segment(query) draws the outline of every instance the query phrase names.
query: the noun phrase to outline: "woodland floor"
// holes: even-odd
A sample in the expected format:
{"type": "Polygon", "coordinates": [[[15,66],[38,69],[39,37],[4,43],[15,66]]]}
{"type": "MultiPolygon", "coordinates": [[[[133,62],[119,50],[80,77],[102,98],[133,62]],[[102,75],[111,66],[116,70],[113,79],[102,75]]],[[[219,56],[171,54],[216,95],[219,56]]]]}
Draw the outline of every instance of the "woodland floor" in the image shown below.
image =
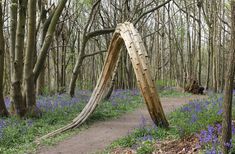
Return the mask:
{"type": "MultiPolygon", "coordinates": [[[[101,152],[109,145],[115,140],[126,135],[130,132],[135,128],[139,126],[141,117],[145,117],[149,121],[151,121],[150,117],[146,108],[144,107],[136,110],[130,113],[124,115],[117,119],[100,122],[95,123],[85,130],[76,135],[57,144],[51,147],[40,147],[37,153],[42,154],[84,154],[97,153],[101,152]]],[[[188,96],[179,98],[162,98],[161,100],[165,113],[168,113],[185,104],[191,99],[201,98],[206,96],[199,96],[193,95],[195,96],[188,96]]],[[[178,147],[173,147],[176,148],[178,147]]]]}

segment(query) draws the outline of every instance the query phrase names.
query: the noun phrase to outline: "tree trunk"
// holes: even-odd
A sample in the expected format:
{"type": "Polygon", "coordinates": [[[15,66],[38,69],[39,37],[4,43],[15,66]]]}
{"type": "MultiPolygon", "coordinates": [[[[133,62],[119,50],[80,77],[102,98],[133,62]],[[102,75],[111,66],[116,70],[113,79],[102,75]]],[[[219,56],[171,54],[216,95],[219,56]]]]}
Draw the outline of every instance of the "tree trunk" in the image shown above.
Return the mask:
{"type": "Polygon", "coordinates": [[[165,31],[166,31],[165,28],[166,30],[165,25],[165,8],[163,8],[162,17],[162,25],[161,29],[162,27],[161,38],[161,67],[162,65],[161,74],[161,79],[163,83],[164,84],[166,80],[165,79],[165,65],[164,67],[165,59],[164,60],[165,52],[166,45],[165,34],[166,36],[165,31]]]}
{"type": "Polygon", "coordinates": [[[201,33],[202,29],[201,31],[201,14],[202,4],[202,0],[198,0],[197,2],[198,8],[198,14],[199,18],[198,25],[198,57],[199,55],[198,60],[198,80],[200,86],[201,84],[201,80],[202,64],[201,49],[201,35],[202,37],[201,33]]]}
{"type": "MultiPolygon", "coordinates": [[[[42,26],[41,27],[42,31],[41,34],[40,38],[41,36],[41,42],[40,47],[42,47],[46,34],[48,28],[48,24],[51,19],[46,20],[47,14],[47,10],[45,8],[45,4],[46,6],[45,2],[44,2],[41,0],[40,5],[40,18],[42,26]]],[[[45,86],[45,67],[44,67],[41,72],[38,78],[37,83],[37,95],[43,95],[44,90],[45,86]]]]}
{"type": "Polygon", "coordinates": [[[208,48],[208,52],[207,67],[207,73],[206,86],[206,90],[208,90],[210,85],[210,78],[211,74],[210,76],[211,70],[210,71],[211,68],[211,54],[212,50],[211,52],[211,46],[214,44],[211,45],[212,40],[211,37],[212,33],[211,35],[211,28],[209,28],[209,33],[208,48]]]}
{"type": "MultiPolygon", "coordinates": [[[[221,81],[222,79],[221,84],[221,91],[225,90],[224,89],[225,81],[225,54],[224,50],[226,49],[223,49],[222,58],[223,63],[222,66],[222,76],[221,81]]],[[[226,30],[224,28],[222,36],[223,37],[222,42],[222,47],[224,48],[226,45],[225,46],[226,42],[226,36],[225,38],[226,34],[226,30]]],[[[223,11],[222,16],[224,20],[225,18],[225,8],[223,8],[223,11]]],[[[223,0],[223,4],[225,4],[225,0],[223,0]]],[[[225,26],[225,25],[226,24],[222,25],[225,26]]]]}
{"type": "MultiPolygon", "coordinates": [[[[17,26],[16,35],[15,53],[14,55],[15,55],[13,62],[13,71],[12,78],[13,76],[12,87],[12,99],[16,113],[18,116],[23,117],[26,112],[26,106],[23,101],[22,90],[21,85],[22,87],[22,83],[23,63],[23,58],[24,44],[25,30],[26,16],[27,4],[27,0],[20,0],[19,3],[19,13],[17,26]]],[[[11,38],[14,39],[14,38],[15,37],[11,38]]]]}
{"type": "Polygon", "coordinates": [[[217,92],[217,55],[218,57],[217,52],[216,44],[217,26],[217,4],[216,0],[215,0],[213,1],[212,2],[212,11],[213,13],[212,18],[212,22],[211,22],[213,26],[212,27],[213,32],[212,37],[212,42],[214,43],[210,45],[212,45],[211,47],[212,51],[211,49],[212,55],[212,61],[213,77],[213,91],[216,92],[217,92]]]}
{"type": "MultiPolygon", "coordinates": [[[[172,32],[171,24],[169,24],[168,25],[168,39],[169,43],[168,41],[169,45],[169,69],[170,73],[169,71],[170,86],[172,86],[172,80],[173,82],[172,77],[173,76],[172,69],[173,63],[172,61],[173,49],[171,41],[171,32],[172,34],[171,30],[172,32]]],[[[171,14],[170,10],[171,6],[169,2],[168,7],[168,21],[171,23],[171,14]]]]}
{"type": "Polygon", "coordinates": [[[36,91],[37,95],[44,95],[45,83],[45,67],[44,67],[39,75],[38,80],[37,78],[37,82],[36,91]]]}
{"type": "Polygon", "coordinates": [[[4,59],[5,49],[5,45],[3,31],[3,21],[2,16],[3,18],[2,11],[2,2],[0,2],[0,116],[8,116],[8,112],[5,105],[3,93],[3,82],[4,66],[4,59]]]}
{"type": "Polygon", "coordinates": [[[222,130],[222,150],[223,154],[225,154],[229,153],[229,150],[231,145],[232,129],[231,131],[232,123],[232,99],[233,95],[232,90],[233,92],[233,86],[235,70],[235,1],[233,1],[235,0],[231,1],[231,16],[232,20],[231,31],[231,48],[229,58],[230,58],[227,73],[227,78],[225,84],[225,93],[223,107],[223,111],[222,130]]]}
{"type": "Polygon", "coordinates": [[[35,49],[36,37],[36,1],[34,0],[29,0],[28,7],[28,30],[27,35],[28,33],[27,41],[26,52],[25,56],[24,73],[25,93],[26,102],[27,108],[27,114],[30,116],[36,116],[40,113],[36,106],[36,99],[35,86],[33,70],[33,61],[35,49]]]}
{"type": "MultiPolygon", "coordinates": [[[[15,49],[16,35],[17,19],[17,15],[18,1],[16,0],[11,0],[10,15],[11,20],[10,21],[10,47],[9,45],[10,49],[10,66],[11,72],[10,70],[11,82],[11,86],[12,88],[13,78],[13,67],[15,56],[15,49]]],[[[10,89],[11,97],[11,103],[10,112],[15,113],[15,104],[13,100],[12,93],[13,95],[13,91],[11,87],[10,89]]]]}
{"type": "Polygon", "coordinates": [[[11,20],[10,21],[10,48],[11,70],[11,82],[13,82],[13,77],[12,79],[13,73],[13,67],[15,56],[15,49],[16,35],[17,19],[17,12],[18,4],[17,0],[11,0],[10,16],[11,20]]]}
{"type": "MultiPolygon", "coordinates": [[[[193,74],[192,76],[192,66],[193,68],[192,64],[193,66],[192,61],[192,52],[191,43],[192,45],[191,41],[190,26],[190,20],[189,13],[186,14],[186,18],[187,26],[186,24],[187,28],[187,50],[188,54],[187,52],[188,57],[187,66],[188,70],[187,68],[187,78],[192,78],[193,74]]],[[[186,0],[184,1],[186,10],[188,13],[187,4],[186,0]]]]}
{"type": "Polygon", "coordinates": [[[84,53],[82,53],[82,49],[80,52],[74,68],[73,71],[72,76],[69,87],[69,93],[71,97],[73,97],[75,92],[76,82],[78,75],[79,73],[80,75],[80,70],[83,60],[84,53]]]}

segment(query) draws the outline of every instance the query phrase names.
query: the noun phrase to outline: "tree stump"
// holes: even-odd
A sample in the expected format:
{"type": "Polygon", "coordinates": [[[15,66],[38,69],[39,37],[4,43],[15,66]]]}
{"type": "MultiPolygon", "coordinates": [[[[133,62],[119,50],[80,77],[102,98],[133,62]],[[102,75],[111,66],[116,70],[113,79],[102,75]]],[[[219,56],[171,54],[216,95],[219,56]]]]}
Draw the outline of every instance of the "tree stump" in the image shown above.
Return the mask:
{"type": "Polygon", "coordinates": [[[186,87],[185,88],[185,92],[188,92],[194,94],[203,94],[204,88],[205,87],[200,86],[197,80],[195,79],[190,79],[186,87]]]}

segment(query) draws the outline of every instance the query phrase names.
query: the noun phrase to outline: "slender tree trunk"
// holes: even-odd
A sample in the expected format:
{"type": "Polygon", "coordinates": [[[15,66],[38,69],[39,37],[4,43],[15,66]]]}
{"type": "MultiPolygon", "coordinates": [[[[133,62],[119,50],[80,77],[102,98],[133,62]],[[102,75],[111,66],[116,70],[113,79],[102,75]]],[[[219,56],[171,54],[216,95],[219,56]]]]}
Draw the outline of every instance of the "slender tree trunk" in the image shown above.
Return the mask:
{"type": "MultiPolygon", "coordinates": [[[[198,80],[196,71],[197,69],[197,62],[195,62],[197,54],[196,54],[198,50],[196,49],[198,49],[197,46],[197,23],[195,18],[194,18],[193,19],[193,23],[192,27],[193,29],[192,34],[193,32],[192,36],[193,34],[192,41],[192,48],[191,52],[192,66],[192,76],[193,76],[198,80]]],[[[195,6],[193,9],[192,7],[193,15],[195,17],[197,16],[196,13],[196,9],[197,9],[195,6]]],[[[193,3],[196,4],[197,2],[197,0],[193,0],[193,3]]]]}
{"type": "Polygon", "coordinates": [[[230,58],[228,67],[226,80],[225,83],[225,93],[223,107],[223,111],[222,130],[222,150],[223,154],[225,154],[229,153],[229,149],[232,148],[228,145],[231,145],[232,129],[231,131],[232,123],[232,101],[233,95],[232,90],[233,92],[233,86],[235,70],[235,1],[231,1],[231,16],[232,20],[231,31],[231,48],[230,52],[229,57],[230,58]]]}
{"type": "Polygon", "coordinates": [[[24,104],[23,100],[22,91],[22,87],[21,89],[22,84],[23,64],[23,58],[24,44],[25,30],[26,16],[27,4],[27,0],[20,0],[19,3],[19,11],[17,28],[16,33],[15,52],[15,56],[13,62],[13,72],[12,77],[13,75],[12,88],[12,98],[14,105],[15,111],[16,109],[16,114],[21,117],[26,113],[26,104],[24,104]]]}
{"type": "MultiPolygon", "coordinates": [[[[158,69],[161,65],[161,61],[160,56],[161,58],[160,47],[160,36],[161,35],[157,34],[156,39],[156,43],[155,43],[157,55],[157,66],[156,64],[157,68],[156,75],[156,79],[154,80],[160,80],[160,69],[158,69]]],[[[160,28],[159,24],[160,20],[160,12],[158,8],[156,15],[156,19],[155,26],[156,24],[156,29],[159,29],[160,28]]]]}
{"type": "Polygon", "coordinates": [[[212,55],[212,61],[213,77],[213,91],[216,92],[217,92],[217,48],[214,46],[218,45],[216,44],[217,28],[217,4],[216,0],[212,1],[212,8],[213,12],[212,19],[212,23],[213,27],[212,28],[213,32],[212,37],[212,43],[213,43],[211,47],[212,55]]]}
{"type": "MultiPolygon", "coordinates": [[[[185,61],[186,61],[184,57],[184,41],[185,35],[184,31],[181,31],[181,35],[180,38],[181,36],[180,42],[180,46],[179,44],[180,48],[180,51],[179,49],[180,53],[181,64],[180,62],[181,66],[180,67],[181,69],[181,82],[184,88],[185,88],[186,84],[186,77],[185,73],[186,75],[186,70],[185,61]]],[[[180,18],[180,23],[182,28],[184,28],[183,17],[181,13],[180,18]]]]}
{"type": "MultiPolygon", "coordinates": [[[[192,45],[191,41],[190,26],[190,20],[189,13],[186,14],[187,34],[187,48],[188,56],[187,69],[188,67],[187,76],[188,78],[192,78],[193,74],[192,76],[192,66],[193,68],[192,63],[192,54],[191,43],[192,45]]],[[[186,0],[184,1],[186,10],[188,13],[187,4],[186,0]]]]}
{"type": "Polygon", "coordinates": [[[81,49],[79,53],[79,55],[77,61],[73,70],[72,78],[71,79],[69,89],[70,96],[73,97],[74,95],[76,85],[76,81],[78,76],[79,75],[81,70],[80,69],[82,65],[84,53],[81,51],[84,49],[81,49]]]}
{"type": "Polygon", "coordinates": [[[161,71],[162,69],[161,74],[161,79],[164,85],[166,79],[165,78],[165,65],[164,67],[165,59],[164,60],[165,52],[165,48],[166,44],[165,37],[165,8],[163,8],[162,17],[162,22],[161,20],[162,24],[162,28],[161,39],[161,64],[162,68],[161,71]]]}
{"type": "Polygon", "coordinates": [[[34,59],[33,61],[35,51],[36,35],[36,1],[34,0],[29,0],[28,7],[28,30],[27,35],[28,33],[27,41],[26,52],[25,56],[24,73],[25,92],[26,102],[28,113],[29,116],[38,116],[36,115],[40,112],[39,111],[36,106],[36,97],[35,86],[33,70],[34,59]]]}
{"type": "MultiPolygon", "coordinates": [[[[218,51],[217,66],[217,89],[219,92],[223,92],[221,91],[222,87],[221,85],[222,81],[222,69],[221,64],[223,63],[222,58],[222,54],[221,54],[223,50],[222,47],[222,33],[223,25],[222,21],[219,21],[219,25],[218,32],[219,33],[218,42],[219,48],[218,46],[218,51]]],[[[224,4],[223,1],[220,1],[218,5],[219,7],[218,11],[219,13],[219,17],[220,15],[222,19],[223,17],[223,8],[224,4]]]]}
{"type": "Polygon", "coordinates": [[[11,95],[11,106],[10,111],[11,113],[15,113],[16,111],[15,106],[16,106],[13,99],[12,94],[13,96],[12,82],[13,84],[13,76],[14,72],[13,71],[13,67],[15,56],[15,49],[16,35],[17,19],[17,15],[18,1],[16,0],[11,0],[10,15],[11,20],[10,21],[10,46],[9,44],[10,50],[10,66],[11,72],[10,70],[11,82],[11,87],[10,91],[11,95]]]}
{"type": "MultiPolygon", "coordinates": [[[[222,79],[221,84],[221,91],[225,90],[224,89],[225,81],[225,51],[224,53],[225,49],[224,49],[226,45],[226,32],[227,31],[223,30],[223,35],[222,33],[223,37],[222,35],[223,38],[222,43],[223,48],[222,57],[223,64],[222,62],[222,76],[221,81],[222,79]]],[[[225,8],[223,8],[223,14],[222,12],[223,16],[223,19],[225,19],[225,8]]],[[[225,4],[225,0],[223,0],[223,4],[225,4]]],[[[225,27],[225,24],[224,25],[225,27]]]]}
{"type": "Polygon", "coordinates": [[[198,60],[198,80],[200,86],[201,84],[201,80],[202,64],[201,49],[201,35],[202,37],[201,32],[201,14],[202,4],[202,0],[197,0],[198,10],[199,21],[198,22],[198,57],[199,55],[198,60]]]}
{"type": "Polygon", "coordinates": [[[47,84],[48,88],[47,86],[49,93],[51,92],[51,70],[50,65],[51,67],[50,62],[50,53],[48,53],[47,60],[47,84]]]}
{"type": "Polygon", "coordinates": [[[44,95],[44,89],[46,88],[45,85],[45,67],[44,67],[41,72],[38,78],[37,82],[36,91],[37,95],[44,95]]]}
{"type": "Polygon", "coordinates": [[[60,81],[59,83],[60,79],[60,74],[59,67],[60,61],[59,63],[60,58],[59,60],[59,55],[60,45],[59,38],[57,38],[56,43],[57,47],[56,48],[56,90],[59,94],[60,90],[60,81]]]}
{"type": "Polygon", "coordinates": [[[4,68],[5,70],[4,65],[4,59],[5,49],[5,45],[3,31],[3,21],[2,16],[3,18],[2,9],[2,2],[0,2],[0,116],[8,116],[8,112],[5,105],[3,93],[3,84],[4,68]]]}
{"type": "MultiPolygon", "coordinates": [[[[47,12],[45,8],[45,2],[41,0],[40,9],[40,18],[42,26],[41,25],[42,33],[40,37],[41,37],[41,42],[40,46],[42,46],[45,39],[46,34],[48,27],[48,22],[46,20],[47,12]]],[[[37,83],[37,95],[43,95],[43,93],[45,86],[45,67],[44,67],[41,72],[38,78],[37,83]]],[[[50,20],[49,18],[48,20],[50,20]]]]}
{"type": "Polygon", "coordinates": [[[211,37],[212,33],[211,35],[211,30],[210,29],[212,28],[209,28],[209,33],[208,48],[208,52],[207,67],[207,72],[206,87],[207,91],[208,90],[210,85],[210,81],[211,77],[210,79],[211,74],[210,76],[211,70],[210,71],[211,68],[211,51],[212,53],[211,48],[212,44],[211,46],[212,42],[211,44],[212,40],[211,37]]]}
{"type": "MultiPolygon", "coordinates": [[[[168,41],[169,45],[169,72],[170,70],[169,76],[170,82],[170,86],[172,86],[172,75],[173,77],[172,73],[173,75],[172,70],[172,62],[173,64],[172,60],[173,50],[172,52],[173,47],[172,49],[171,36],[171,32],[172,34],[171,30],[172,32],[171,24],[169,24],[168,25],[168,34],[169,32],[168,37],[168,39],[169,43],[168,41]]],[[[168,19],[170,23],[171,23],[171,14],[170,10],[171,6],[169,2],[168,7],[168,19]]]]}

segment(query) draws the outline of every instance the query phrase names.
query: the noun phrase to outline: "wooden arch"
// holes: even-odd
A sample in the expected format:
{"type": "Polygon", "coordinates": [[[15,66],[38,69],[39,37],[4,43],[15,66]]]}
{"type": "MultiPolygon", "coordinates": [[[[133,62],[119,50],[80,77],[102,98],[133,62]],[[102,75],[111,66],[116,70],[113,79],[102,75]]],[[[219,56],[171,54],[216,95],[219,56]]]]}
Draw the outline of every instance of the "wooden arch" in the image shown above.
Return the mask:
{"type": "Polygon", "coordinates": [[[166,127],[169,125],[167,121],[156,89],[155,84],[151,77],[149,68],[148,63],[146,59],[147,53],[142,40],[139,34],[132,24],[128,22],[118,25],[114,33],[113,37],[109,46],[108,51],[104,65],[96,86],[93,92],[89,101],[82,111],[71,123],[66,126],[46,135],[41,138],[42,139],[53,136],[57,134],[73,128],[78,127],[84,122],[85,122],[95,109],[103,97],[106,91],[108,84],[111,82],[113,73],[119,57],[121,45],[125,43],[125,44],[135,72],[139,88],[143,96],[149,112],[152,119],[156,125],[166,127]]]}

